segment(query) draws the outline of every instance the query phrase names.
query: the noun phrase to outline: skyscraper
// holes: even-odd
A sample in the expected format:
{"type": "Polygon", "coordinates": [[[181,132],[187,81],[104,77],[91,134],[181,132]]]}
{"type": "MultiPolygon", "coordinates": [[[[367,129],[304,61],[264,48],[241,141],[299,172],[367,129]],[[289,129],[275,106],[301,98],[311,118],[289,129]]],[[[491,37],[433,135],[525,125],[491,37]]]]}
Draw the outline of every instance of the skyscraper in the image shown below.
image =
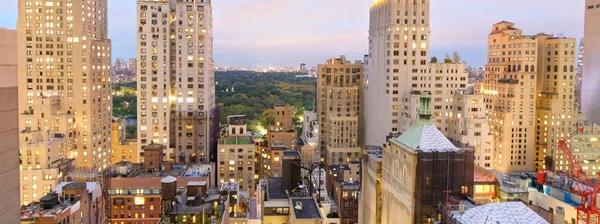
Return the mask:
{"type": "Polygon", "coordinates": [[[151,143],[168,145],[169,157],[177,162],[194,162],[209,161],[211,155],[210,151],[216,149],[215,116],[216,118],[213,50],[212,7],[209,0],[188,0],[164,1],[138,0],[137,4],[138,42],[137,80],[138,90],[138,150],[143,156],[143,148],[151,143]]]}
{"type": "Polygon", "coordinates": [[[482,91],[486,95],[485,100],[490,129],[493,134],[494,153],[493,160],[493,168],[505,173],[546,169],[546,160],[558,165],[562,159],[560,150],[555,149],[559,139],[567,137],[573,130],[573,116],[576,111],[574,105],[574,91],[575,39],[556,37],[544,34],[526,35],[511,22],[503,21],[493,25],[492,30],[488,37],[488,62],[486,66],[482,91]]]}
{"type": "Polygon", "coordinates": [[[333,58],[327,61],[327,63],[318,65],[317,94],[317,112],[320,134],[319,133],[320,143],[323,149],[325,161],[326,165],[339,164],[347,164],[353,161],[359,161],[361,150],[359,143],[362,108],[361,102],[362,90],[361,86],[363,73],[363,63],[359,60],[353,63],[347,60],[344,55],[339,58],[333,58]]]}
{"type": "Polygon", "coordinates": [[[465,65],[456,60],[451,60],[446,63],[439,63],[434,59],[430,62],[429,42],[430,28],[430,0],[405,1],[377,0],[371,7],[370,12],[369,45],[369,54],[365,56],[365,74],[363,88],[364,94],[363,143],[367,145],[382,145],[388,139],[399,135],[417,122],[418,116],[415,110],[418,106],[420,93],[430,91],[433,95],[433,101],[434,123],[444,133],[448,133],[446,119],[452,115],[452,98],[454,91],[460,88],[466,88],[468,81],[465,65]]]}
{"type": "MultiPolygon", "coordinates": [[[[111,84],[111,42],[108,38],[107,19],[107,0],[74,0],[66,2],[60,1],[19,1],[18,34],[18,63],[19,109],[20,113],[19,128],[22,134],[21,143],[21,155],[38,154],[35,150],[27,148],[29,140],[28,135],[38,135],[47,141],[64,140],[58,158],[76,158],[77,167],[99,171],[111,164],[111,149],[110,138],[112,113],[111,84]]],[[[29,160],[22,160],[22,169],[41,169],[42,157],[29,160]]]]}
{"type": "Polygon", "coordinates": [[[582,98],[582,110],[587,116],[587,120],[598,123],[600,123],[600,105],[596,97],[600,94],[600,24],[597,22],[600,21],[600,0],[585,0],[585,19],[584,34],[585,44],[584,46],[585,56],[583,60],[583,67],[582,98]]]}
{"type": "Polygon", "coordinates": [[[17,88],[17,31],[0,28],[0,53],[0,81],[0,103],[0,142],[0,172],[0,179],[3,181],[0,196],[0,201],[4,202],[0,211],[0,219],[7,223],[19,223],[19,194],[20,190],[19,179],[19,166],[17,158],[18,154],[18,106],[17,97],[18,93],[17,88]]]}

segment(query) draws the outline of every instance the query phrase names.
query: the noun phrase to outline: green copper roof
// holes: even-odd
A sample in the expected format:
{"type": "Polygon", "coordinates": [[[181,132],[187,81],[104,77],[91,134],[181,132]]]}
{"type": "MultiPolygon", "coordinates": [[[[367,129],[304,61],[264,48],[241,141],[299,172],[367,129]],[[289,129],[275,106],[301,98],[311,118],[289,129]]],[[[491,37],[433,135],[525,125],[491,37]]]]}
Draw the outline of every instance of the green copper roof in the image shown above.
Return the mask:
{"type": "Polygon", "coordinates": [[[419,115],[419,121],[400,136],[391,140],[394,143],[403,145],[408,149],[419,151],[456,151],[457,149],[435,126],[431,118],[432,113],[431,110],[431,98],[430,94],[421,94],[420,106],[417,111],[419,115]]]}

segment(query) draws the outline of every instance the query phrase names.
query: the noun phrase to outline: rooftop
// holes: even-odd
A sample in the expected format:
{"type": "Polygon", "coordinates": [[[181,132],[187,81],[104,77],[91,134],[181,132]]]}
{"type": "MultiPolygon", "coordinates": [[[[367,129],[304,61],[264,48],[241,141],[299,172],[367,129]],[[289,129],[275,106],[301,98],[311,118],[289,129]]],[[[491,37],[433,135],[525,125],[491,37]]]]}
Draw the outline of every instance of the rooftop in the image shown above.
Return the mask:
{"type": "Polygon", "coordinates": [[[298,156],[298,157],[300,156],[300,152],[295,150],[287,150],[283,151],[283,156],[298,156]]]}
{"type": "Polygon", "coordinates": [[[54,191],[42,197],[39,202],[33,202],[30,204],[21,208],[21,220],[34,220],[40,217],[55,217],[64,212],[70,212],[71,214],[78,211],[81,204],[79,200],[75,201],[60,199],[60,195],[62,194],[64,189],[77,189],[86,188],[87,192],[91,194],[94,200],[101,196],[101,192],[99,189],[99,183],[95,182],[61,182],[55,187],[54,191]]]}
{"type": "Polygon", "coordinates": [[[447,152],[458,151],[457,147],[451,143],[449,139],[444,136],[436,127],[431,119],[431,108],[430,104],[431,98],[431,94],[421,94],[421,105],[418,110],[419,117],[419,121],[400,136],[391,140],[393,142],[403,145],[408,149],[416,151],[429,152],[447,152]]]}
{"type": "Polygon", "coordinates": [[[549,223],[532,210],[527,207],[523,202],[505,202],[503,203],[491,203],[466,210],[462,215],[455,216],[458,222],[464,224],[495,224],[499,223],[506,224],[518,224],[522,223],[535,224],[544,224],[549,223]]]}
{"type": "Polygon", "coordinates": [[[221,143],[219,144],[232,145],[241,145],[254,144],[254,142],[251,137],[243,136],[229,136],[227,137],[226,137],[218,143],[221,143]]]}
{"type": "Polygon", "coordinates": [[[225,183],[221,183],[220,191],[238,191],[239,189],[239,183],[237,182],[223,182],[225,183]]]}
{"type": "Polygon", "coordinates": [[[166,177],[170,176],[175,177],[204,177],[210,175],[212,164],[186,164],[172,163],[171,166],[172,169],[167,171],[151,172],[145,172],[141,164],[128,162],[129,161],[122,161],[115,164],[111,167],[111,174],[113,178],[121,177],[122,178],[149,177],[166,177]]]}
{"type": "Polygon", "coordinates": [[[267,182],[267,198],[268,200],[273,199],[286,199],[287,195],[285,191],[283,190],[282,185],[282,179],[278,178],[269,178],[267,182]]]}
{"type": "Polygon", "coordinates": [[[294,208],[294,214],[297,220],[298,219],[320,219],[322,218],[317,204],[316,203],[315,199],[311,198],[293,198],[289,200],[291,200],[291,204],[294,208]]]}

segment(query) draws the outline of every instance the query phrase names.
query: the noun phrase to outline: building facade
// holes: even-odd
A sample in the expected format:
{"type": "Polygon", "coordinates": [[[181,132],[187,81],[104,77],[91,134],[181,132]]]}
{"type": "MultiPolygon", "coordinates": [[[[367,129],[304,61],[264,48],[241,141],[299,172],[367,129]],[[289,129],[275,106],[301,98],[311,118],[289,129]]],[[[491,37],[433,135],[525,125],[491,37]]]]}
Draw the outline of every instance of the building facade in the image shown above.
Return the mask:
{"type": "Polygon", "coordinates": [[[446,120],[451,114],[451,99],[455,90],[467,87],[468,81],[465,64],[459,62],[445,63],[439,63],[430,59],[429,43],[430,27],[430,1],[405,1],[377,0],[371,7],[370,11],[369,42],[369,54],[364,57],[365,75],[363,82],[364,98],[364,112],[363,137],[365,145],[383,145],[389,138],[396,137],[417,122],[418,118],[415,109],[418,105],[419,96],[421,92],[431,91],[434,98],[434,120],[444,133],[448,132],[446,120]]]}
{"type": "Polygon", "coordinates": [[[112,164],[115,164],[121,161],[127,161],[137,163],[139,163],[139,154],[137,151],[136,140],[130,140],[126,138],[126,127],[124,119],[114,119],[112,122],[112,137],[111,141],[112,149],[112,164]]]}
{"type": "Polygon", "coordinates": [[[420,121],[400,136],[391,140],[383,149],[382,174],[382,224],[393,223],[428,223],[438,221],[441,213],[438,206],[443,202],[446,195],[463,197],[467,195],[472,195],[474,166],[473,151],[457,148],[438,130],[431,118],[433,114],[431,110],[431,96],[423,95],[420,100],[421,104],[418,110],[420,121]],[[397,217],[403,217],[400,221],[397,217]]]}
{"type": "Polygon", "coordinates": [[[318,64],[317,94],[316,92],[317,113],[319,128],[319,140],[322,147],[326,164],[347,164],[352,161],[358,161],[361,153],[360,142],[359,143],[361,125],[360,118],[362,114],[362,90],[361,86],[363,74],[363,65],[361,61],[351,62],[342,56],[339,58],[333,58],[327,61],[327,64],[318,64]]]}
{"type": "MultiPolygon", "coordinates": [[[[574,157],[578,159],[582,169],[586,174],[590,178],[596,178],[598,173],[600,170],[600,155],[597,150],[600,146],[600,127],[595,123],[587,123],[583,121],[577,124],[579,128],[583,128],[582,131],[575,135],[573,137],[570,144],[571,151],[574,157]]],[[[563,165],[567,167],[570,165],[563,165]]]]}
{"type": "Polygon", "coordinates": [[[382,147],[378,146],[367,146],[361,162],[362,170],[360,199],[359,202],[359,223],[381,223],[382,200],[381,196],[382,186],[382,147]]]}
{"type": "Polygon", "coordinates": [[[283,173],[282,163],[285,151],[295,149],[297,145],[297,134],[293,118],[293,108],[289,105],[274,105],[274,124],[269,126],[267,130],[267,148],[266,153],[267,157],[266,164],[266,172],[271,177],[283,177],[282,171],[283,173]]]}
{"type": "MultiPolygon", "coordinates": [[[[488,62],[486,66],[482,91],[485,96],[486,109],[493,138],[494,149],[493,168],[505,173],[547,169],[549,156],[560,156],[561,152],[554,148],[560,138],[563,138],[573,131],[572,120],[575,113],[574,78],[575,39],[556,37],[544,34],[539,34],[532,36],[524,35],[521,29],[515,28],[513,23],[503,21],[493,25],[493,29],[488,38],[488,62]],[[531,140],[534,135],[535,141],[531,140]]],[[[555,158],[553,163],[561,163],[555,158]]]]}
{"type": "Polygon", "coordinates": [[[234,124],[230,124],[229,127],[228,132],[219,139],[218,148],[219,183],[234,182],[239,183],[239,191],[253,192],[255,188],[255,143],[252,136],[248,136],[247,124],[238,123],[234,124]]]}
{"type": "Polygon", "coordinates": [[[18,148],[18,135],[19,131],[18,126],[18,115],[17,64],[17,31],[0,28],[0,51],[3,52],[0,56],[0,88],[0,119],[0,142],[2,142],[2,146],[0,146],[0,164],[3,164],[0,170],[0,179],[5,181],[0,189],[0,201],[4,201],[4,205],[0,206],[0,220],[6,220],[7,223],[19,223],[19,209],[19,182],[19,164],[17,159],[19,151],[18,148]]]}
{"type": "Polygon", "coordinates": [[[61,135],[66,137],[67,145],[62,153],[65,158],[75,158],[77,167],[98,171],[107,168],[111,162],[111,151],[110,138],[112,114],[111,83],[111,42],[108,38],[107,0],[84,1],[75,0],[70,2],[30,1],[20,1],[18,23],[18,62],[19,110],[21,114],[19,120],[19,130],[27,132],[40,131],[48,132],[52,136],[61,135]]]}
{"type": "Polygon", "coordinates": [[[52,223],[80,223],[85,224],[104,223],[106,220],[104,209],[104,200],[102,196],[102,190],[99,182],[62,182],[38,201],[22,208],[21,213],[21,223],[49,224],[52,223]]]}
{"type": "Polygon", "coordinates": [[[152,143],[168,145],[174,153],[169,156],[176,162],[208,162],[211,158],[212,147],[216,147],[215,111],[214,84],[213,37],[212,20],[212,7],[209,0],[195,1],[178,0],[174,1],[160,1],[139,0],[137,4],[138,38],[137,82],[138,94],[138,150],[140,154],[140,160],[143,161],[143,147],[152,143]]]}
{"type": "Polygon", "coordinates": [[[480,94],[475,94],[465,89],[455,91],[453,101],[453,111],[448,120],[449,126],[448,136],[455,144],[465,148],[473,148],[475,156],[475,164],[488,169],[493,169],[493,138],[490,131],[486,111],[486,105],[484,99],[484,95],[480,94]]]}
{"type": "Polygon", "coordinates": [[[596,74],[600,73],[600,25],[596,22],[600,20],[600,0],[585,0],[585,14],[584,37],[585,43],[584,47],[585,55],[583,59],[583,67],[582,98],[582,104],[581,108],[587,116],[587,120],[598,123],[600,123],[600,105],[597,103],[596,96],[600,95],[600,77],[596,74]]]}

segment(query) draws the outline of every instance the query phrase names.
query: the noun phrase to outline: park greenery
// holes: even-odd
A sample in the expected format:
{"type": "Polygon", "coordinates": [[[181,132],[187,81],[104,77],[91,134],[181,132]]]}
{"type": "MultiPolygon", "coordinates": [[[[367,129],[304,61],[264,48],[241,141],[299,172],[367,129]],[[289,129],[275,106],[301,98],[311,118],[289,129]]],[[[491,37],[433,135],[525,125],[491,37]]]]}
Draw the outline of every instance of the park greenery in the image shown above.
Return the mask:
{"type": "MultiPolygon", "coordinates": [[[[245,119],[252,130],[264,132],[269,125],[274,123],[274,116],[273,112],[274,105],[281,104],[289,104],[294,107],[294,118],[297,123],[302,116],[303,111],[312,110],[314,106],[315,78],[305,77],[295,77],[300,73],[265,73],[245,71],[229,71],[225,72],[215,72],[215,88],[216,102],[220,107],[220,122],[222,125],[226,124],[228,115],[245,115],[245,119]]],[[[137,115],[136,82],[131,83],[119,84],[114,84],[112,93],[113,101],[113,116],[118,118],[135,119],[137,115]]],[[[128,136],[135,136],[134,132],[136,127],[128,128],[128,136]]]]}
{"type": "Polygon", "coordinates": [[[304,110],[312,110],[314,106],[315,78],[305,77],[296,77],[297,73],[264,73],[244,71],[232,71],[230,72],[219,72],[215,74],[216,90],[216,95],[217,103],[222,104],[220,110],[220,122],[223,124],[227,122],[227,116],[232,115],[244,115],[250,126],[251,130],[259,131],[274,123],[274,116],[273,112],[274,105],[281,104],[289,104],[294,107],[294,118],[298,124],[304,110]]]}

